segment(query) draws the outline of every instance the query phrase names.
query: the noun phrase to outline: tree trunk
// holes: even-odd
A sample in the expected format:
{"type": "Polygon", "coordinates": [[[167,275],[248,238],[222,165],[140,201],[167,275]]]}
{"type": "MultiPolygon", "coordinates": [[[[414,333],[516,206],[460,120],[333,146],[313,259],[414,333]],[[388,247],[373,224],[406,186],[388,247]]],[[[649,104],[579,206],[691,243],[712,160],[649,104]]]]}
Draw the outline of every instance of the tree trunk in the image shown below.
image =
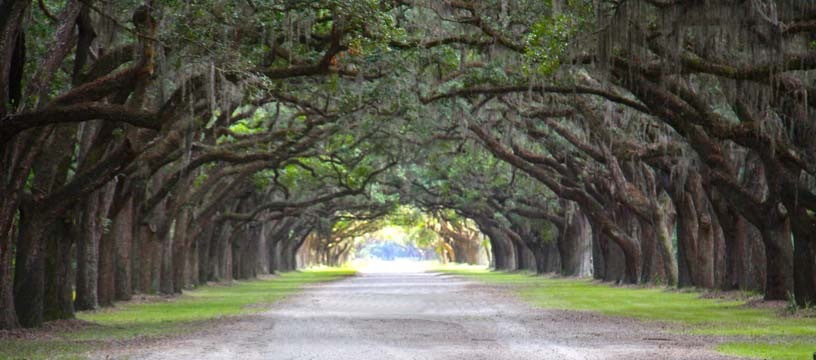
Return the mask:
{"type": "Polygon", "coordinates": [[[561,274],[568,276],[589,276],[592,272],[591,262],[592,256],[592,235],[590,226],[588,221],[578,207],[573,205],[574,207],[571,211],[571,215],[567,217],[563,233],[557,237],[558,247],[558,252],[560,256],[561,274]]]}
{"type": "Polygon", "coordinates": [[[816,305],[816,222],[804,207],[798,207],[792,217],[792,226],[794,234],[794,290],[796,303],[800,306],[812,305],[816,305]]]}
{"type": "Polygon", "coordinates": [[[493,266],[494,270],[504,270],[508,268],[504,247],[500,240],[493,237],[492,234],[487,234],[490,241],[491,245],[492,258],[494,259],[493,266]]]}
{"type": "Polygon", "coordinates": [[[140,292],[142,268],[144,265],[144,259],[141,258],[143,247],[144,238],[143,237],[143,230],[138,218],[135,218],[135,213],[138,213],[139,205],[134,204],[134,210],[132,241],[130,251],[130,272],[131,276],[130,280],[131,288],[131,295],[136,294],[140,292]]]}
{"type": "Polygon", "coordinates": [[[221,281],[228,283],[231,283],[234,278],[233,269],[233,243],[235,240],[235,226],[230,228],[234,231],[225,237],[228,240],[224,242],[223,247],[222,261],[221,272],[221,281]]]}
{"type": "Polygon", "coordinates": [[[278,248],[279,241],[269,238],[267,247],[268,255],[267,253],[268,262],[268,266],[270,274],[273,274],[279,270],[278,257],[276,249],[278,248]]]}
{"type": "Polygon", "coordinates": [[[517,260],[515,251],[510,240],[503,234],[501,230],[491,225],[486,227],[486,235],[490,238],[492,246],[495,263],[495,270],[515,270],[518,268],[516,262],[517,260]]]}
{"type": "Polygon", "coordinates": [[[637,284],[641,277],[644,261],[640,242],[636,236],[639,231],[639,224],[633,213],[627,209],[623,208],[618,208],[615,215],[615,220],[618,225],[624,224],[629,226],[619,226],[619,229],[625,229],[629,232],[624,233],[614,230],[610,227],[610,231],[606,234],[610,244],[614,245],[608,247],[610,252],[605,255],[607,262],[607,274],[618,265],[616,260],[611,262],[608,259],[617,259],[619,253],[623,266],[623,276],[619,281],[629,284],[637,284]]]}
{"type": "Polygon", "coordinates": [[[103,233],[99,241],[97,283],[97,290],[98,304],[103,307],[112,306],[115,298],[115,275],[116,269],[115,265],[116,255],[116,226],[115,222],[118,216],[114,214],[110,214],[115,191],[116,184],[109,184],[107,189],[102,193],[102,207],[103,211],[100,211],[103,223],[101,224],[102,232],[103,233]]]}
{"type": "Polygon", "coordinates": [[[239,237],[234,238],[231,244],[232,263],[231,271],[232,275],[232,279],[241,279],[241,273],[242,245],[239,237]]]}
{"type": "Polygon", "coordinates": [[[656,218],[656,227],[658,246],[660,250],[663,261],[664,268],[664,272],[666,276],[666,281],[669,286],[676,286],[678,279],[678,267],[672,242],[672,233],[674,232],[676,224],[676,213],[668,194],[662,192],[659,199],[659,204],[660,210],[655,214],[656,218]]]}
{"type": "Polygon", "coordinates": [[[99,242],[99,251],[97,289],[98,305],[104,307],[112,306],[115,298],[115,245],[116,239],[112,229],[108,229],[99,242]]]}
{"type": "Polygon", "coordinates": [[[9,229],[4,233],[0,233],[0,330],[13,329],[20,327],[20,323],[17,319],[17,313],[14,307],[14,289],[12,273],[12,263],[11,259],[13,254],[11,250],[11,240],[15,235],[15,227],[12,223],[16,209],[10,209],[7,203],[0,200],[0,221],[9,221],[9,229]]]}
{"type": "Polygon", "coordinates": [[[502,244],[501,249],[505,252],[501,255],[504,257],[506,267],[503,269],[506,270],[513,271],[518,269],[518,261],[516,248],[513,243],[503,232],[500,228],[494,227],[494,232],[499,240],[502,244]]]}
{"type": "Polygon", "coordinates": [[[43,241],[44,233],[52,228],[50,222],[42,212],[37,211],[31,206],[24,206],[20,218],[20,224],[15,263],[14,284],[14,299],[19,323],[24,327],[39,327],[43,321],[43,316],[45,289],[45,252],[43,241]]]}
{"type": "Polygon", "coordinates": [[[102,191],[100,190],[89,195],[86,203],[82,206],[78,206],[78,213],[80,218],[78,222],[79,229],[76,249],[77,259],[76,288],[76,297],[74,306],[76,310],[93,310],[99,306],[97,292],[98,252],[101,227],[99,223],[99,218],[102,191]]]}
{"type": "Polygon", "coordinates": [[[264,222],[261,226],[258,239],[256,243],[257,247],[255,251],[257,255],[256,260],[257,258],[256,267],[256,272],[260,274],[267,274],[271,273],[269,266],[269,250],[268,248],[269,242],[267,238],[267,235],[269,231],[268,228],[273,226],[273,224],[269,222],[264,222]]]}
{"type": "Polygon", "coordinates": [[[185,286],[186,277],[185,276],[185,271],[187,267],[187,259],[189,248],[187,245],[187,238],[191,220],[191,209],[184,207],[176,219],[174,231],[172,235],[172,243],[171,247],[172,251],[171,263],[172,281],[172,293],[181,293],[185,286]]]}
{"type": "Polygon", "coordinates": [[[164,231],[159,231],[160,237],[160,264],[159,287],[159,292],[162,294],[171,295],[175,293],[175,289],[173,281],[174,277],[173,266],[173,248],[174,242],[177,238],[174,233],[175,223],[176,223],[174,219],[170,224],[166,225],[170,228],[164,231]]]}
{"type": "Polygon", "coordinates": [[[519,237],[508,234],[508,239],[512,241],[516,262],[516,270],[526,270],[535,271],[536,269],[535,258],[532,252],[528,246],[527,247],[526,241],[517,238],[519,237]]]}
{"type": "Polygon", "coordinates": [[[197,241],[193,241],[188,247],[187,259],[186,263],[185,272],[185,288],[194,288],[200,283],[199,276],[199,271],[198,267],[199,263],[198,256],[199,256],[198,243],[197,241]]]}
{"type": "Polygon", "coordinates": [[[535,270],[537,274],[543,274],[547,273],[547,264],[546,260],[548,253],[547,255],[546,249],[542,246],[537,246],[532,249],[535,258],[536,270],[535,270]]]}
{"type": "MultiPolygon", "coordinates": [[[[56,237],[56,241],[64,241],[63,237],[69,237],[63,222],[62,210],[66,210],[67,204],[57,204],[29,201],[24,202],[20,212],[18,241],[15,268],[14,290],[15,306],[20,324],[25,327],[36,327],[41,325],[44,320],[46,281],[46,237],[56,237]]],[[[34,167],[35,176],[31,187],[47,193],[64,184],[71,161],[70,155],[62,154],[42,157],[37,161],[34,167]]],[[[61,126],[46,142],[48,147],[58,151],[69,149],[73,141],[75,130],[72,126],[61,126]]],[[[56,309],[54,316],[62,317],[60,309],[56,309]]],[[[48,261],[59,261],[60,257],[48,261]]],[[[69,312],[68,317],[73,315],[69,312]]]]}
{"type": "Polygon", "coordinates": [[[561,248],[560,250],[558,240],[554,239],[550,241],[545,242],[541,245],[545,250],[544,255],[545,253],[544,261],[545,263],[543,269],[545,273],[562,273],[563,266],[562,259],[564,258],[561,253],[561,248]]]}
{"type": "MultiPolygon", "coordinates": [[[[7,201],[0,200],[0,222],[8,222],[8,226],[4,233],[0,233],[0,330],[19,328],[19,322],[16,315],[16,310],[14,304],[12,266],[12,239],[15,235],[12,230],[16,227],[12,224],[16,211],[16,204],[13,209],[7,201]]],[[[0,229],[4,228],[0,225],[0,229]]]]}
{"type": "Polygon", "coordinates": [[[726,278],[723,283],[723,290],[760,290],[760,287],[752,287],[750,279],[750,269],[752,264],[749,261],[749,243],[748,230],[749,224],[741,215],[723,208],[723,212],[718,212],[726,240],[726,278]],[[720,216],[719,214],[723,214],[726,216],[720,216]]]}
{"type": "Polygon", "coordinates": [[[256,248],[253,241],[256,232],[253,226],[247,226],[245,225],[233,241],[233,247],[232,251],[233,257],[233,275],[235,279],[248,279],[254,277],[254,267],[255,261],[254,256],[256,248]]]}
{"type": "MultiPolygon", "coordinates": [[[[289,241],[295,241],[287,236],[277,242],[275,249],[275,255],[277,266],[277,270],[283,271],[287,271],[287,267],[285,255],[285,244],[289,241]]],[[[315,249],[316,251],[316,258],[319,254],[319,249],[315,249]]]]}
{"type": "Polygon", "coordinates": [[[232,227],[229,223],[222,223],[219,231],[213,239],[213,242],[211,246],[210,261],[209,281],[229,281],[230,279],[226,278],[227,270],[226,272],[227,256],[231,247],[230,243],[231,239],[232,227]]]}
{"type": "Polygon", "coordinates": [[[259,256],[258,247],[258,243],[262,237],[261,232],[261,227],[256,224],[248,225],[248,229],[245,231],[246,237],[245,235],[241,263],[241,277],[244,279],[249,279],[257,277],[257,265],[259,256]]]}
{"type": "Polygon", "coordinates": [[[135,230],[133,222],[134,212],[134,201],[132,196],[128,196],[118,213],[115,215],[113,232],[115,239],[115,275],[114,279],[115,287],[115,300],[130,300],[132,296],[132,260],[131,255],[134,241],[133,237],[135,230]]]}
{"type": "Polygon", "coordinates": [[[44,321],[62,319],[69,319],[74,317],[72,275],[71,260],[72,237],[70,233],[70,219],[62,218],[52,223],[52,229],[45,238],[46,243],[45,284],[44,321]]]}
{"type": "Polygon", "coordinates": [[[640,272],[642,268],[643,257],[638,240],[624,231],[625,227],[619,225],[627,223],[626,219],[629,215],[629,211],[623,212],[613,204],[607,204],[602,208],[580,197],[578,204],[583,210],[592,225],[593,233],[597,232],[604,236],[598,238],[601,252],[604,260],[604,279],[611,281],[621,281],[631,284],[636,284],[640,279],[640,272]],[[622,274],[617,271],[622,270],[622,274]]]}
{"type": "Polygon", "coordinates": [[[746,221],[748,231],[749,247],[750,249],[747,261],[750,265],[748,269],[752,270],[747,274],[750,276],[751,288],[756,289],[764,293],[766,284],[767,272],[767,257],[765,251],[765,247],[761,233],[754,225],[746,221]]]}
{"type": "Polygon", "coordinates": [[[159,251],[158,242],[155,231],[151,229],[151,225],[143,223],[138,226],[139,232],[140,253],[138,259],[139,264],[138,287],[139,291],[144,294],[154,294],[157,288],[157,284],[154,280],[158,279],[157,268],[157,259],[159,251]]]}
{"type": "Polygon", "coordinates": [[[637,219],[636,223],[632,226],[634,231],[632,232],[633,236],[639,239],[643,258],[643,264],[641,272],[640,282],[645,284],[658,282],[666,276],[662,272],[663,268],[661,255],[658,251],[657,230],[653,224],[647,221],[641,219],[637,219]]]}
{"type": "Polygon", "coordinates": [[[773,220],[774,216],[770,215],[771,218],[760,231],[762,235],[765,247],[766,261],[766,273],[765,296],[765,300],[788,300],[793,291],[793,247],[791,241],[790,223],[788,220],[776,221],[773,220]]]}
{"type": "Polygon", "coordinates": [[[604,266],[603,273],[604,275],[603,280],[605,281],[619,283],[626,282],[627,270],[626,258],[622,249],[618,246],[616,242],[609,240],[605,235],[601,235],[599,239],[600,246],[603,257],[603,262],[604,266]]]}
{"type": "Polygon", "coordinates": [[[198,244],[197,249],[198,254],[197,258],[198,262],[197,268],[198,272],[198,284],[201,285],[205,284],[209,280],[210,262],[210,255],[212,243],[215,236],[219,230],[217,224],[210,224],[200,237],[196,240],[198,244]]]}
{"type": "Polygon", "coordinates": [[[602,246],[602,240],[603,235],[594,229],[597,229],[593,227],[592,230],[592,275],[594,279],[602,280],[606,278],[606,273],[605,271],[606,267],[604,255],[604,250],[602,246]]]}
{"type": "Polygon", "coordinates": [[[673,192],[676,206],[678,228],[677,232],[678,254],[678,287],[692,286],[710,288],[714,288],[714,260],[715,248],[714,243],[715,227],[700,176],[696,172],[688,175],[686,182],[673,192]]]}
{"type": "Polygon", "coordinates": [[[468,264],[475,265],[479,263],[480,249],[480,243],[478,239],[471,238],[466,241],[464,246],[462,246],[464,254],[464,262],[468,264]]]}
{"type": "Polygon", "coordinates": [[[476,219],[481,232],[486,236],[490,245],[492,264],[492,268],[496,270],[502,270],[507,268],[506,259],[504,256],[504,250],[502,245],[494,233],[493,228],[485,223],[484,220],[478,218],[476,219]]]}
{"type": "Polygon", "coordinates": [[[304,235],[299,238],[293,239],[289,242],[288,242],[284,248],[284,260],[283,264],[284,266],[282,270],[287,271],[293,271],[297,269],[296,255],[299,247],[298,244],[307,235],[304,235]]]}

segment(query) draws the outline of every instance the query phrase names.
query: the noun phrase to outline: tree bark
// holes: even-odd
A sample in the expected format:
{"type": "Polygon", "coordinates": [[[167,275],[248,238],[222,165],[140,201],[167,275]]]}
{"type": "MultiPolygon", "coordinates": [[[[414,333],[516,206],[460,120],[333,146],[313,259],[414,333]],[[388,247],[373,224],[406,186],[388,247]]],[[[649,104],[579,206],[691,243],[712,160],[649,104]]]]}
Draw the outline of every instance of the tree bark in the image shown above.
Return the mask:
{"type": "Polygon", "coordinates": [[[113,202],[115,197],[116,188],[117,184],[108,184],[101,195],[101,210],[99,214],[101,218],[100,229],[101,235],[98,241],[98,260],[97,283],[97,297],[98,305],[105,307],[112,306],[115,298],[115,264],[116,252],[115,252],[116,240],[115,225],[116,215],[111,214],[113,202]]]}
{"type": "Polygon", "coordinates": [[[216,223],[210,225],[197,240],[198,244],[197,248],[198,254],[197,261],[198,259],[198,284],[201,285],[205,284],[209,280],[210,264],[210,252],[215,236],[219,231],[219,225],[216,223]]]}
{"type": "Polygon", "coordinates": [[[15,263],[14,286],[14,299],[19,323],[24,327],[37,327],[41,325],[44,319],[43,315],[45,290],[45,251],[43,241],[45,231],[52,228],[50,222],[44,213],[36,210],[33,205],[24,206],[20,212],[20,224],[15,263]]]}
{"type": "Polygon", "coordinates": [[[134,240],[134,233],[136,230],[134,226],[134,200],[132,196],[128,195],[121,208],[115,216],[113,232],[115,237],[115,275],[114,279],[115,287],[115,300],[125,301],[131,299],[132,295],[132,252],[134,240]]]}
{"type": "Polygon", "coordinates": [[[673,245],[672,237],[676,224],[676,213],[669,197],[665,192],[662,192],[658,201],[660,210],[655,214],[656,218],[656,226],[658,246],[661,252],[667,284],[670,286],[676,286],[678,279],[678,268],[673,245]]]}
{"type": "Polygon", "coordinates": [[[20,98],[20,82],[22,78],[22,64],[19,60],[24,60],[24,56],[21,57],[19,53],[24,37],[21,30],[22,20],[31,1],[17,0],[8,0],[0,4],[0,85],[0,117],[12,112],[20,98]],[[14,72],[15,66],[19,68],[14,72]]]}
{"type": "Polygon", "coordinates": [[[724,236],[726,249],[725,252],[725,262],[726,272],[722,287],[725,290],[762,290],[757,286],[751,286],[750,275],[752,265],[749,261],[750,257],[750,250],[748,232],[749,223],[742,216],[737,213],[722,199],[714,200],[716,212],[721,224],[724,236]]]}
{"type": "Polygon", "coordinates": [[[191,224],[191,215],[192,210],[188,207],[184,206],[181,210],[175,221],[175,228],[172,237],[172,264],[171,268],[172,274],[172,293],[181,293],[185,286],[186,281],[185,272],[187,268],[187,259],[189,248],[187,241],[188,230],[191,224]]]}
{"type": "MultiPolygon", "coordinates": [[[[160,231],[160,264],[159,287],[159,292],[162,294],[171,295],[175,293],[173,263],[173,244],[177,237],[175,235],[172,230],[169,229],[165,231],[160,231]]],[[[166,226],[173,228],[175,227],[175,220],[166,226]]]]}
{"type": "MultiPolygon", "coordinates": [[[[10,173],[0,179],[0,211],[0,329],[12,329],[20,327],[14,304],[13,267],[13,239],[17,236],[16,232],[18,209],[22,189],[36,154],[35,149],[29,149],[26,139],[37,138],[32,134],[18,136],[7,144],[0,144],[0,166],[10,173]]],[[[10,113],[20,97],[19,89],[22,78],[22,64],[25,56],[20,57],[20,46],[19,41],[23,41],[24,37],[20,29],[25,14],[30,1],[14,0],[16,1],[4,1],[0,6],[0,117],[10,113]],[[12,71],[13,67],[18,67],[17,71],[12,71]]]]}
{"type": "Polygon", "coordinates": [[[771,215],[769,220],[761,230],[760,229],[765,247],[766,261],[766,273],[765,296],[765,300],[788,300],[794,289],[793,248],[791,241],[790,221],[774,219],[776,216],[771,215]]]}
{"type": "Polygon", "coordinates": [[[617,283],[628,282],[626,279],[628,275],[627,270],[626,258],[624,253],[617,243],[608,239],[605,235],[601,234],[599,238],[599,243],[603,259],[603,279],[604,281],[617,283]]]}
{"type": "Polygon", "coordinates": [[[46,238],[45,287],[44,320],[47,321],[61,319],[69,319],[74,317],[72,276],[73,272],[71,266],[72,256],[71,252],[72,244],[71,227],[69,219],[61,218],[53,222],[46,238]]]}
{"type": "Polygon", "coordinates": [[[550,241],[542,242],[537,246],[536,257],[536,272],[541,274],[548,273],[561,273],[563,266],[562,259],[564,258],[561,252],[559,241],[553,239],[550,241]]]}
{"type": "Polygon", "coordinates": [[[139,264],[138,287],[140,293],[147,294],[155,293],[158,286],[158,273],[156,269],[158,268],[157,260],[159,252],[158,241],[154,230],[152,230],[149,223],[143,223],[138,225],[139,233],[139,238],[140,250],[138,259],[139,264]]]}
{"type": "Polygon", "coordinates": [[[595,232],[595,228],[590,225],[592,228],[592,274],[593,278],[601,280],[606,279],[606,267],[604,255],[604,251],[602,241],[603,241],[602,234],[596,231],[595,232]]]}
{"type": "Polygon", "coordinates": [[[714,223],[701,178],[695,171],[687,175],[685,183],[679,184],[673,193],[677,211],[678,267],[678,287],[692,286],[710,288],[714,288],[714,259],[715,251],[714,240],[715,232],[714,223]]]}
{"type": "Polygon", "coordinates": [[[12,230],[15,228],[14,221],[16,210],[16,205],[12,208],[10,202],[0,200],[0,222],[8,222],[8,225],[0,235],[0,330],[7,329],[13,329],[19,327],[19,322],[16,315],[16,310],[14,304],[12,266],[12,239],[15,235],[12,230]]]}
{"type": "Polygon", "coordinates": [[[515,233],[511,234],[509,229],[505,229],[506,236],[511,243],[513,247],[516,267],[515,270],[526,270],[535,271],[536,269],[535,258],[532,252],[526,243],[527,241],[520,239],[519,235],[515,233]]]}
{"type": "Polygon", "coordinates": [[[75,306],[76,310],[91,310],[95,309],[99,306],[97,293],[98,265],[98,243],[101,236],[99,233],[101,229],[98,223],[101,203],[100,199],[101,195],[101,190],[89,195],[87,201],[79,212],[80,216],[78,223],[80,228],[79,237],[76,242],[77,263],[76,286],[76,295],[75,306]]]}
{"type": "Polygon", "coordinates": [[[812,305],[816,305],[816,223],[813,218],[804,207],[798,207],[792,217],[792,226],[794,234],[794,290],[796,303],[801,306],[812,305]]]}
{"type": "Polygon", "coordinates": [[[97,295],[98,305],[102,307],[108,307],[113,306],[115,295],[115,245],[116,239],[112,228],[108,228],[104,230],[99,242],[98,259],[97,284],[97,295]]]}
{"type": "Polygon", "coordinates": [[[493,256],[495,260],[495,270],[508,270],[512,271],[517,269],[516,254],[511,242],[498,228],[492,225],[487,225],[485,228],[486,232],[485,233],[491,241],[491,247],[493,251],[493,256]]]}
{"type": "Polygon", "coordinates": [[[592,275],[592,233],[589,222],[577,206],[569,205],[574,207],[571,211],[571,215],[567,216],[565,229],[563,233],[558,235],[558,248],[561,261],[561,273],[566,276],[576,276],[580,277],[592,275]]]}

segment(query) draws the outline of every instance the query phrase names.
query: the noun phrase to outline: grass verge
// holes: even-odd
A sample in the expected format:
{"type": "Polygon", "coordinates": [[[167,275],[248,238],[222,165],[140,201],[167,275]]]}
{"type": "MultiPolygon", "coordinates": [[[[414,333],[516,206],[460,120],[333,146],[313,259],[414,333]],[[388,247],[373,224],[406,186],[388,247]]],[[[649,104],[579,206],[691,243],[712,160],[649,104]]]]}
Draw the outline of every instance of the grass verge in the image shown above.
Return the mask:
{"type": "Polygon", "coordinates": [[[593,311],[608,315],[630,317],[646,320],[683,324],[685,329],[694,334],[715,335],[733,339],[718,346],[717,350],[726,354],[767,359],[812,359],[816,348],[816,318],[779,316],[778,310],[747,307],[745,301],[702,298],[700,292],[684,291],[673,291],[659,288],[621,287],[597,283],[590,280],[551,278],[521,273],[492,272],[482,267],[455,265],[436,267],[435,271],[463,276],[486,282],[511,285],[525,301],[542,308],[593,311]]]}
{"type": "Polygon", "coordinates": [[[157,337],[180,334],[194,330],[197,324],[221,318],[264,311],[271,304],[297,292],[306,284],[336,280],[340,278],[353,275],[356,271],[346,268],[321,268],[285,273],[273,278],[237,282],[230,286],[217,285],[201,287],[192,291],[186,291],[183,296],[144,303],[122,303],[113,308],[90,312],[78,313],[77,318],[89,323],[78,328],[49,331],[35,330],[16,339],[10,338],[0,339],[0,359],[79,359],[89,352],[102,347],[129,341],[147,340],[157,337]]]}

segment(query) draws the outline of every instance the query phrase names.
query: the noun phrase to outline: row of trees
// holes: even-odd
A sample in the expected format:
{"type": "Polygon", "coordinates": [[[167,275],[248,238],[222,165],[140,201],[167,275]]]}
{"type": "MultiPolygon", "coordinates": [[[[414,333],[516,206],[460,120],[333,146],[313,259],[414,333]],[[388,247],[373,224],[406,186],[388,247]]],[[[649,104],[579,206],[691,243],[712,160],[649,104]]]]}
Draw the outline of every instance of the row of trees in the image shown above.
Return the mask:
{"type": "Polygon", "coordinates": [[[794,298],[799,305],[816,301],[816,212],[813,99],[809,95],[815,56],[812,41],[816,8],[807,1],[574,0],[386,1],[357,0],[320,2],[260,1],[130,2],[0,0],[0,328],[31,326],[130,298],[133,292],[175,293],[201,283],[295,268],[297,251],[306,243],[322,263],[341,262],[358,227],[407,203],[439,218],[435,229],[453,247],[458,235],[473,238],[472,223],[490,240],[492,264],[499,269],[532,269],[628,283],[659,282],[673,286],[761,290],[769,300],[794,298]]]}
{"type": "MultiPolygon", "coordinates": [[[[813,196],[813,123],[808,77],[814,54],[810,40],[813,5],[790,1],[741,2],[643,1],[599,4],[555,1],[551,4],[515,2],[502,5],[450,3],[440,21],[469,25],[475,34],[489,34],[501,48],[470,55],[471,67],[490,71],[473,76],[490,76],[485,84],[444,87],[423,97],[425,103],[458,109],[448,116],[469,130],[490,153],[547,188],[535,208],[541,212],[575,214],[592,229],[594,274],[602,279],[632,283],[650,281],[708,288],[763,290],[767,300],[793,297],[801,304],[814,301],[814,209],[809,199],[813,196]],[[510,17],[509,13],[536,13],[542,17],[510,17]],[[514,12],[501,10],[513,5],[514,12]]],[[[521,249],[510,267],[518,267],[527,249],[521,249]]],[[[524,205],[525,196],[511,202],[512,206],[524,205]]],[[[490,210],[506,213],[497,205],[490,210]]],[[[441,77],[448,83],[454,74],[441,77]]]]}
{"type": "Polygon", "coordinates": [[[295,269],[295,254],[308,235],[321,226],[325,215],[349,206],[378,174],[394,165],[394,154],[383,147],[388,139],[367,123],[384,117],[371,94],[375,88],[347,89],[345,84],[356,82],[360,71],[339,69],[338,58],[367,14],[360,7],[221,3],[148,3],[75,1],[4,1],[0,2],[0,75],[0,121],[3,171],[0,204],[0,328],[39,326],[43,321],[73,317],[74,311],[92,309],[130,298],[134,292],[173,294],[205,282],[247,278],[262,272],[295,269]]]}

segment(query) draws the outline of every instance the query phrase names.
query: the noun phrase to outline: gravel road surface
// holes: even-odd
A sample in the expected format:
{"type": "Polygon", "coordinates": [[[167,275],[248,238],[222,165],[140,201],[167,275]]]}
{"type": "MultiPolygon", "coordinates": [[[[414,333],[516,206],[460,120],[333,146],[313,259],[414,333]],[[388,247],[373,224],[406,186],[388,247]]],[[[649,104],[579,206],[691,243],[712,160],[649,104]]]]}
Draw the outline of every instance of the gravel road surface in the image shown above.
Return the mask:
{"type": "Polygon", "coordinates": [[[277,304],[269,311],[215,324],[192,335],[98,354],[102,358],[175,359],[485,359],[727,359],[711,351],[713,339],[669,333],[662,325],[580,312],[538,309],[526,305],[501,286],[479,284],[453,276],[430,273],[408,267],[402,271],[370,271],[336,282],[312,285],[303,292],[277,304]]]}

